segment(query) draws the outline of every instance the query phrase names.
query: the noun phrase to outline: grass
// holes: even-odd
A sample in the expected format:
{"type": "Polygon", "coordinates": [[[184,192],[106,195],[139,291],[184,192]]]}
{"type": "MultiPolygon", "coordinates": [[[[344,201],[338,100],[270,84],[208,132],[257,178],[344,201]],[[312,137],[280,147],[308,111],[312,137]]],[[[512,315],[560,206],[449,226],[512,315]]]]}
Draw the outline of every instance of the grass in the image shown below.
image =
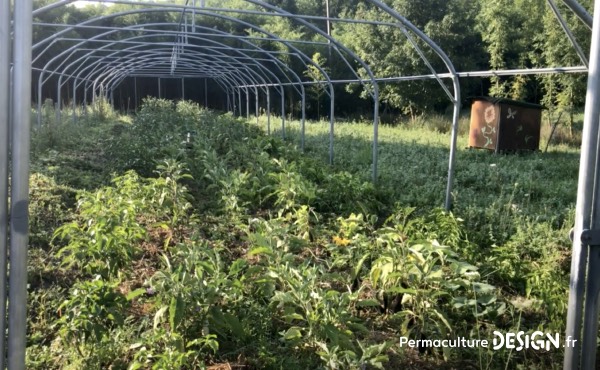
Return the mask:
{"type": "MultiPolygon", "coordinates": [[[[32,144],[32,230],[28,348],[28,368],[198,369],[235,367],[254,369],[459,368],[556,368],[563,353],[559,350],[549,352],[476,350],[419,352],[397,346],[401,335],[415,339],[454,336],[493,339],[492,331],[537,330],[564,333],[568,282],[570,245],[567,236],[573,221],[578,155],[572,141],[560,139],[545,153],[502,155],[467,149],[466,118],[461,119],[452,214],[443,212],[449,139],[443,115],[380,127],[378,186],[371,185],[372,126],[366,123],[336,123],[333,167],[328,167],[328,122],[307,122],[305,154],[299,153],[299,122],[288,122],[287,143],[261,133],[255,123],[203,110],[191,104],[149,100],[136,117],[118,117],[112,112],[84,119],[78,124],[54,124],[35,131],[32,144]]],[[[266,127],[265,117],[259,118],[259,129],[266,127]]],[[[270,126],[280,125],[274,117],[270,126]]]]}
{"type": "MultiPolygon", "coordinates": [[[[484,150],[468,149],[468,120],[462,118],[460,124],[460,133],[457,143],[456,172],[456,181],[453,187],[453,197],[454,209],[458,212],[468,207],[490,205],[495,200],[505,201],[512,200],[524,214],[539,215],[550,212],[560,213],[574,201],[578,167],[573,165],[579,157],[577,144],[567,145],[561,139],[559,144],[550,145],[548,153],[523,153],[519,155],[497,155],[484,150]]],[[[381,125],[379,129],[379,183],[394,190],[394,199],[410,205],[431,207],[442,206],[444,202],[448,167],[450,138],[448,133],[438,132],[418,122],[395,126],[381,125]]],[[[339,122],[335,125],[334,168],[360,174],[366,179],[370,179],[372,168],[372,146],[373,130],[371,124],[339,122]]],[[[306,153],[327,163],[328,158],[329,122],[308,122],[306,126],[306,153]]],[[[290,142],[299,144],[299,121],[288,122],[287,135],[290,142]]],[[[547,141],[548,127],[544,123],[541,141],[544,146],[547,141]]],[[[275,130],[273,135],[278,136],[281,130],[275,130]]],[[[557,131],[564,136],[564,129],[557,131]]],[[[265,125],[262,118],[259,126],[265,125]]]]}
{"type": "MultiPolygon", "coordinates": [[[[466,237],[472,244],[465,252],[465,257],[482,268],[484,274],[493,282],[501,286],[508,299],[514,301],[524,299],[537,307],[528,307],[529,313],[539,320],[545,306],[548,310],[547,326],[563,333],[568,287],[570,244],[568,234],[574,220],[579,155],[577,134],[568,141],[569,133],[565,127],[558,127],[547,153],[495,154],[488,151],[468,148],[468,120],[463,117],[460,122],[454,183],[452,192],[453,214],[464,222],[466,237]]],[[[389,197],[400,204],[415,207],[421,212],[444,205],[449,153],[449,134],[422,123],[428,120],[424,117],[417,122],[406,122],[396,126],[382,125],[379,130],[379,185],[389,190],[389,197]]],[[[360,174],[365,181],[369,181],[372,167],[372,126],[368,124],[340,122],[335,127],[335,169],[360,174]]],[[[306,125],[306,154],[327,162],[329,122],[311,122],[306,125]]],[[[299,143],[299,122],[290,122],[287,132],[289,142],[299,143]]],[[[551,132],[546,121],[542,127],[541,145],[545,145],[551,132]]],[[[433,117],[438,123],[441,117],[433,117]]]]}

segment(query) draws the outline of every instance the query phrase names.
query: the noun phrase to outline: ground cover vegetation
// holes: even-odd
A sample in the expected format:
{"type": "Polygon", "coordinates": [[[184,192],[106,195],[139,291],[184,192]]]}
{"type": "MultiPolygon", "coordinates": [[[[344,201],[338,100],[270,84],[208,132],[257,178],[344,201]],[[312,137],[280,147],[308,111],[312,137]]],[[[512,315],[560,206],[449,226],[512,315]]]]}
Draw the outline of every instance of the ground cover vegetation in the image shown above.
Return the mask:
{"type": "MultiPolygon", "coordinates": [[[[401,369],[510,369],[561,368],[562,351],[400,348],[400,336],[417,339],[463,338],[492,340],[494,330],[564,332],[569,270],[569,230],[573,223],[581,107],[586,78],[574,74],[462,80],[463,96],[488,95],[543,103],[546,107],[542,143],[551,142],[546,152],[501,156],[466,148],[468,121],[462,120],[451,214],[442,210],[447,171],[449,118],[447,96],[434,82],[382,83],[378,185],[371,184],[372,103],[368,98],[370,86],[336,86],[335,114],[347,119],[335,125],[334,166],[327,166],[328,124],[329,101],[322,84],[308,88],[306,152],[299,151],[299,107],[291,90],[286,92],[287,127],[284,141],[278,129],[266,136],[264,115],[256,122],[202,108],[190,102],[148,99],[142,103],[119,98],[133,95],[127,79],[112,97],[122,112],[139,107],[134,116],[119,113],[104,99],[76,112],[80,121],[71,123],[69,109],[56,116],[54,77],[45,85],[42,124],[33,131],[27,367],[33,369],[401,369]]],[[[443,47],[459,71],[575,65],[581,63],[543,0],[431,0],[425,1],[395,0],[387,2],[443,47]]],[[[368,63],[379,78],[430,73],[401,31],[394,27],[336,23],[332,34],[368,63]]],[[[131,9],[130,5],[57,8],[38,17],[36,21],[74,23],[100,15],[131,9]]],[[[267,18],[255,13],[239,16],[287,39],[312,40],[312,34],[286,17],[267,18]]],[[[268,50],[288,50],[235,22],[198,15],[197,24],[238,35],[256,36],[255,43],[268,50]]],[[[344,62],[327,48],[302,43],[299,47],[334,78],[346,78],[344,62]]],[[[330,1],[331,16],[394,21],[360,1],[330,1]]],[[[103,27],[179,21],[179,12],[146,12],[103,20],[103,27]]],[[[324,2],[313,0],[270,2],[292,13],[324,16],[324,2]]],[[[276,53],[305,80],[322,80],[320,73],[285,54],[276,53]]],[[[558,3],[585,51],[589,48],[589,31],[558,3]]],[[[39,68],[71,44],[65,40],[53,44],[37,62],[39,68]]],[[[206,5],[257,10],[246,1],[206,1],[206,5]]],[[[223,94],[209,83],[208,106],[222,108],[223,94]]],[[[63,28],[35,27],[36,42],[63,28]]],[[[94,29],[72,29],[66,37],[95,35],[94,29]]],[[[139,79],[140,92],[155,89],[156,81],[139,79]]],[[[65,86],[62,101],[69,106],[72,93],[65,86]]],[[[162,97],[178,98],[164,83],[162,97]]],[[[233,38],[222,41],[233,47],[244,47],[233,38]]],[[[424,49],[438,70],[442,63],[424,49]]],[[[187,87],[186,96],[203,100],[187,87]]],[[[50,1],[36,0],[36,9],[50,1]]],[[[581,1],[589,9],[592,1],[581,1]]]]}
{"type": "Polygon", "coordinates": [[[264,134],[264,119],[257,125],[236,117],[205,110],[192,103],[147,99],[136,116],[88,112],[77,124],[48,122],[33,132],[27,367],[33,369],[281,369],[324,369],[559,368],[562,351],[399,348],[399,338],[424,339],[464,338],[492,340],[492,331],[541,330],[564,333],[568,279],[569,244],[567,234],[572,224],[577,166],[577,151],[563,144],[551,144],[549,152],[513,156],[464,149],[466,137],[461,137],[453,213],[442,211],[448,135],[438,132],[440,117],[381,128],[381,175],[377,187],[370,182],[370,124],[342,122],[336,126],[336,164],[326,166],[326,122],[309,122],[305,154],[297,149],[298,122],[289,122],[286,141],[264,134]]]}

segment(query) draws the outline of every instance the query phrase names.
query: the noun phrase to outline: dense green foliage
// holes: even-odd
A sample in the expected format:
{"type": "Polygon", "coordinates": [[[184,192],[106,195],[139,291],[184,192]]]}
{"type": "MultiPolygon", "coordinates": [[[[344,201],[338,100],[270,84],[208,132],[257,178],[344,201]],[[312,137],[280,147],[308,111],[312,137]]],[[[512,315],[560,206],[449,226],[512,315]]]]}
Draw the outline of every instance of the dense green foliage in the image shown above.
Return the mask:
{"type": "MultiPolygon", "coordinates": [[[[450,58],[458,71],[468,71],[580,65],[582,64],[545,0],[386,0],[385,2],[419,28],[441,47],[450,58]]],[[[329,0],[331,17],[386,22],[378,26],[332,21],[332,34],[345,46],[365,61],[378,78],[427,74],[432,73],[411,43],[416,42],[438,72],[448,72],[443,62],[432,50],[410,33],[411,40],[407,39],[404,29],[396,27],[396,20],[368,2],[329,0]]],[[[243,14],[228,10],[226,14],[254,24],[255,28],[223,18],[198,14],[195,19],[199,32],[210,32],[214,29],[235,35],[253,37],[252,42],[265,49],[286,52],[274,54],[306,81],[323,79],[313,65],[307,65],[287,53],[294,50],[265,36],[264,30],[287,40],[318,41],[322,44],[293,44],[327,70],[333,79],[356,78],[334,48],[325,46],[326,40],[296,19],[284,17],[267,17],[256,13],[243,14]]],[[[499,77],[488,79],[462,79],[463,98],[487,94],[544,103],[549,108],[571,112],[583,103],[585,75],[558,75],[499,77]]],[[[415,115],[433,110],[443,112],[450,104],[448,97],[434,80],[395,83],[381,83],[382,110],[415,115]]],[[[336,114],[344,116],[368,116],[372,110],[369,85],[356,85],[336,87],[336,114]]],[[[72,24],[100,15],[115,14],[137,8],[126,4],[116,4],[109,7],[97,5],[84,8],[66,7],[56,9],[40,16],[39,22],[55,22],[72,24]]],[[[133,26],[148,23],[178,23],[181,15],[178,9],[170,12],[141,12],[114,16],[101,22],[101,26],[133,26]]],[[[266,1],[291,13],[312,16],[326,16],[325,2],[318,0],[286,1],[266,1]]],[[[585,52],[589,51],[590,32],[562,2],[558,2],[559,8],[585,52]]],[[[316,119],[328,110],[322,109],[326,99],[322,84],[310,88],[308,99],[308,114],[316,119]]],[[[256,11],[263,8],[242,0],[219,1],[207,0],[205,6],[256,11]]],[[[73,45],[73,41],[58,41],[37,60],[39,68],[66,48],[73,45]]],[[[249,56],[263,59],[264,55],[248,51],[248,45],[239,40],[225,37],[218,40],[231,47],[245,49],[249,56]]],[[[62,29],[46,26],[35,28],[34,40],[38,41],[62,29]]],[[[89,37],[97,33],[94,29],[79,28],[64,35],[89,37]]],[[[290,99],[296,93],[288,87],[288,112],[298,113],[298,103],[290,99]]],[[[323,31],[328,28],[323,19],[306,19],[308,23],[323,31]]],[[[146,84],[139,82],[144,90],[156,95],[156,81],[146,84]]],[[[210,46],[210,42],[189,36],[188,44],[210,46]]],[[[173,42],[173,37],[153,35],[152,41],[173,42]]],[[[215,85],[211,85],[211,95],[222,96],[222,91],[215,85]]],[[[368,77],[364,68],[352,61],[362,77],[368,77]]],[[[583,0],[583,6],[591,10],[591,0],[583,0]]],[[[49,0],[36,0],[37,7],[46,4],[49,0]]],[[[120,101],[117,106],[129,106],[129,101],[120,101]]],[[[54,96],[55,91],[46,91],[45,96],[54,96]]],[[[87,47],[102,46],[89,41],[87,47]]],[[[177,0],[175,4],[184,4],[185,0],[177,0]]],[[[270,62],[267,67],[276,71],[270,62]]],[[[223,108],[214,101],[214,107],[223,108]]]]}
{"type": "MultiPolygon", "coordinates": [[[[577,172],[577,152],[555,141],[577,142],[576,110],[583,104],[585,77],[572,74],[461,80],[464,97],[487,94],[544,103],[549,109],[544,124],[567,120],[570,130],[558,129],[549,152],[499,156],[477,150],[458,150],[452,213],[442,210],[447,171],[448,119],[430,113],[444,113],[450,103],[435,80],[380,84],[382,119],[395,125],[381,125],[377,186],[371,182],[372,125],[363,123],[372,115],[371,84],[335,86],[335,115],[361,119],[335,124],[335,165],[327,167],[329,127],[324,121],[307,122],[304,152],[299,151],[300,125],[288,116],[284,141],[278,129],[266,136],[264,115],[252,124],[229,113],[223,115],[188,102],[147,98],[134,116],[119,116],[104,97],[83,108],[78,123],[66,122],[72,111],[57,115],[51,98],[56,91],[43,91],[42,125],[33,132],[27,367],[33,369],[211,369],[242,367],[252,369],[437,369],[442,368],[527,369],[559,367],[562,351],[401,348],[398,339],[492,338],[493,330],[564,332],[568,284],[569,246],[577,172]]],[[[385,0],[441,46],[459,71],[577,65],[581,63],[544,0],[385,0]]],[[[256,12],[241,15],[234,9],[262,10],[251,2],[206,0],[206,6],[232,8],[225,13],[257,26],[196,13],[198,32],[221,32],[252,37],[252,41],[277,56],[305,81],[323,81],[323,70],[335,79],[355,78],[334,47],[293,17],[268,17],[256,12]],[[289,53],[290,47],[265,36],[263,30],[288,40],[317,41],[322,44],[293,43],[313,61],[308,66],[289,53]]],[[[390,16],[368,2],[330,0],[331,17],[380,21],[384,24],[332,22],[332,35],[366,62],[378,78],[430,74],[413,43],[419,46],[438,72],[446,71],[443,61],[390,16]]],[[[133,12],[130,4],[59,8],[37,17],[36,22],[74,24],[101,15],[114,15],[100,22],[101,26],[139,26],[149,23],[179,23],[180,10],[133,12]]],[[[306,85],[308,115],[319,120],[329,115],[328,89],[324,83],[306,85]]],[[[97,35],[98,30],[83,27],[69,30],[62,39],[47,47],[35,63],[40,68],[74,43],[69,37],[97,35]]],[[[325,16],[323,0],[269,0],[271,4],[298,15],[325,16]]],[[[561,4],[558,5],[585,51],[589,48],[589,30],[561,4]]],[[[224,45],[244,49],[249,57],[264,58],[236,38],[218,38],[224,45]]],[[[286,87],[287,111],[297,116],[299,108],[294,89],[286,87]]],[[[34,30],[35,42],[64,29],[37,25],[34,30]]],[[[201,49],[211,42],[190,34],[189,43],[201,49]]],[[[309,18],[305,21],[324,31],[328,28],[323,19],[309,18]]],[[[460,149],[467,145],[465,121],[461,121],[460,149]]],[[[152,35],[156,42],[173,42],[172,34],[152,35]]],[[[357,75],[367,77],[367,71],[353,60],[357,75]]],[[[222,96],[215,83],[208,95],[222,96]]],[[[138,33],[128,30],[107,38],[138,33]]],[[[88,40],[87,48],[104,44],[88,40]]],[[[36,0],[36,8],[51,2],[36,0]]],[[[63,91],[64,103],[72,92],[63,91]]]]}
{"type": "MultiPolygon", "coordinates": [[[[306,154],[274,136],[265,136],[260,128],[227,114],[219,115],[190,103],[148,99],[135,117],[101,121],[92,115],[78,124],[50,125],[33,133],[32,234],[27,362],[30,369],[194,369],[242,366],[273,369],[453,368],[467,366],[482,368],[547,368],[560,362],[561,351],[540,352],[474,349],[418,351],[399,347],[399,338],[492,338],[492,330],[542,330],[563,332],[568,270],[567,261],[576,168],[573,150],[555,146],[547,155],[498,156],[476,151],[460,150],[454,213],[441,211],[447,136],[418,125],[382,128],[382,175],[378,187],[369,183],[369,124],[347,123],[338,125],[336,147],[338,163],[332,167],[325,166],[325,123],[309,123],[306,154]]],[[[297,122],[292,122],[287,134],[295,141],[297,122]]]]}

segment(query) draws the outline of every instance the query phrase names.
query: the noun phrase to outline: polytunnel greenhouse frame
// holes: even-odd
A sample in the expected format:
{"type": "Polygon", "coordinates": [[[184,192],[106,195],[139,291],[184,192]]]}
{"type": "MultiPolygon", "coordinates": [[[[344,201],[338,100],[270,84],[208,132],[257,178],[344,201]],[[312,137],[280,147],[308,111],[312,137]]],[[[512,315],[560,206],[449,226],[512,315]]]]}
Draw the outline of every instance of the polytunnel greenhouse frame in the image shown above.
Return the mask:
{"type": "MultiPolygon", "coordinates": [[[[134,10],[92,18],[77,24],[34,23],[32,17],[71,4],[75,0],[59,0],[34,11],[33,0],[0,1],[0,138],[0,300],[0,318],[0,332],[9,334],[0,336],[0,369],[25,370],[27,275],[28,222],[32,71],[38,72],[37,91],[37,125],[41,125],[43,87],[53,75],[58,76],[57,91],[59,113],[62,102],[62,86],[72,84],[73,121],[77,119],[77,99],[84,105],[101,94],[112,99],[115,89],[127,78],[134,78],[137,106],[137,77],[157,77],[160,97],[161,79],[181,79],[181,98],[185,98],[185,79],[203,79],[215,81],[225,95],[227,109],[243,115],[242,94],[245,98],[246,118],[250,119],[250,97],[254,96],[255,114],[258,119],[261,95],[267,106],[267,133],[271,133],[271,89],[280,94],[282,135],[285,135],[285,87],[290,87],[301,99],[301,149],[305,147],[304,136],[306,101],[305,87],[315,84],[327,86],[325,92],[329,97],[329,163],[334,161],[335,96],[334,85],[357,83],[366,86],[373,101],[372,181],[377,181],[379,107],[379,83],[435,79],[447,95],[453,107],[445,207],[450,210],[461,97],[460,78],[556,73],[588,73],[588,80],[573,245],[569,306],[566,335],[580,343],[579,347],[565,349],[564,369],[592,369],[595,365],[600,289],[600,219],[600,142],[598,137],[600,114],[600,10],[592,16],[575,0],[561,0],[593,32],[589,61],[552,0],[547,2],[572,44],[583,65],[579,66],[485,71],[456,71],[450,59],[438,45],[395,10],[379,0],[363,1],[394,22],[292,14],[262,1],[246,0],[260,10],[247,10],[198,6],[196,0],[188,1],[183,5],[126,0],[104,0],[95,2],[134,5],[134,10]],[[330,34],[330,24],[345,22],[399,28],[431,73],[427,75],[402,76],[381,78],[374,75],[368,64],[330,34]],[[306,28],[322,41],[286,40],[254,24],[235,18],[239,14],[273,17],[284,17],[306,28]],[[349,78],[335,80],[306,54],[296,44],[325,45],[344,62],[349,71],[349,78]],[[178,23],[150,23],[119,27],[105,27],[93,24],[104,19],[143,12],[164,12],[181,13],[178,23]],[[240,36],[196,24],[196,16],[220,18],[251,29],[261,36],[240,36]],[[320,81],[307,81],[277,56],[281,55],[295,59],[304,65],[316,68],[324,78],[320,81]],[[75,43],[40,68],[33,68],[32,63],[58,41],[75,43]],[[62,27],[60,31],[32,45],[33,27],[62,27]],[[419,45],[424,45],[444,63],[445,71],[437,71],[419,45]],[[93,30],[100,33],[90,39],[62,37],[77,29],[93,30]],[[258,41],[268,41],[283,45],[287,51],[264,49],[258,41]],[[108,40],[103,37],[123,32],[143,35],[108,40]],[[153,34],[157,37],[176,37],[174,42],[151,42],[153,34]],[[225,42],[232,38],[243,44],[244,48],[233,48],[225,42]],[[327,22],[327,33],[314,25],[312,21],[327,22]],[[362,78],[353,65],[363,69],[369,78],[362,78]],[[200,45],[188,44],[189,39],[203,41],[200,45]],[[104,43],[103,47],[91,48],[93,43],[104,43]],[[10,273],[6,270],[10,254],[10,273]],[[446,85],[446,79],[451,79],[451,87],[446,85]]],[[[595,0],[595,9],[600,9],[600,0],[595,0]]]]}

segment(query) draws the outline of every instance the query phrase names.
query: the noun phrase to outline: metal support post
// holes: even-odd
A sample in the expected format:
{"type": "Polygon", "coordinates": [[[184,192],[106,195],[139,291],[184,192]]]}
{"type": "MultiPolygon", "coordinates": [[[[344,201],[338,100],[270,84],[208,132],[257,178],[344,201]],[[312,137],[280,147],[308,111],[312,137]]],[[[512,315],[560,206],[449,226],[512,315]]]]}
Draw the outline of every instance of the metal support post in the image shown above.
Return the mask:
{"type": "Polygon", "coordinates": [[[271,111],[270,92],[270,88],[267,88],[267,130],[267,134],[270,135],[271,133],[271,127],[270,123],[271,117],[271,111]]]}
{"type": "Polygon", "coordinates": [[[138,96],[137,81],[137,77],[134,77],[134,111],[137,111],[138,103],[138,96]]]}
{"type": "Polygon", "coordinates": [[[44,71],[41,71],[38,80],[37,101],[37,128],[41,127],[42,121],[42,110],[43,104],[42,99],[42,93],[43,81],[44,71]]]}
{"type": "Polygon", "coordinates": [[[375,88],[373,100],[374,102],[373,137],[372,162],[373,160],[372,169],[372,181],[375,185],[377,183],[378,175],[378,130],[380,121],[379,114],[379,90],[375,88]]]}
{"type": "Polygon", "coordinates": [[[246,100],[246,120],[249,121],[250,117],[250,97],[249,90],[246,86],[245,90],[246,100]]]}
{"type": "Polygon", "coordinates": [[[8,343],[8,368],[12,370],[25,370],[26,331],[27,319],[27,267],[28,231],[29,175],[31,107],[32,51],[32,24],[33,0],[20,0],[14,2],[14,57],[13,83],[12,150],[12,162],[10,220],[10,265],[8,343]]]}
{"type": "Polygon", "coordinates": [[[302,94],[301,95],[301,149],[303,153],[305,149],[305,132],[306,110],[306,94],[305,90],[304,85],[300,85],[302,94]]]}
{"type": "Polygon", "coordinates": [[[75,78],[73,82],[73,91],[72,110],[73,110],[72,115],[72,119],[74,125],[77,121],[77,112],[76,114],[77,106],[76,98],[77,96],[77,79],[75,78]]]}
{"type": "Polygon", "coordinates": [[[334,89],[332,84],[330,84],[330,112],[329,116],[330,120],[329,135],[329,164],[333,166],[334,160],[334,116],[335,100],[334,89]]]}
{"type": "Polygon", "coordinates": [[[238,105],[238,109],[239,117],[241,117],[243,115],[242,108],[241,89],[240,86],[239,88],[238,86],[237,91],[238,105]]]}
{"type": "Polygon", "coordinates": [[[205,77],[204,82],[204,102],[205,108],[208,108],[208,102],[207,85],[207,80],[205,77]]]}
{"type": "Polygon", "coordinates": [[[6,313],[7,293],[6,289],[7,283],[8,215],[8,179],[9,173],[8,169],[9,163],[9,114],[10,78],[11,42],[10,33],[11,17],[10,0],[0,0],[0,50],[4,51],[0,56],[0,369],[5,369],[6,339],[6,313]]]}
{"type": "Polygon", "coordinates": [[[284,141],[286,137],[285,120],[285,91],[283,87],[280,87],[281,101],[281,114],[282,134],[282,139],[284,139],[284,141]]]}
{"type": "Polygon", "coordinates": [[[446,189],[445,210],[450,212],[452,205],[452,192],[455,169],[455,164],[457,145],[461,104],[460,101],[460,83],[458,77],[454,75],[453,80],[455,94],[453,116],[452,128],[449,159],[447,185],[446,189]]]}
{"type": "Polygon", "coordinates": [[[255,113],[256,123],[258,127],[259,121],[259,92],[258,87],[255,86],[254,88],[255,102],[255,113]]]}
{"type": "Polygon", "coordinates": [[[227,103],[226,108],[227,111],[231,111],[231,100],[229,92],[226,92],[227,103]]]}
{"type": "MultiPolygon", "coordinates": [[[[588,81],[587,88],[579,172],[578,189],[572,254],[566,337],[576,341],[574,346],[565,346],[564,369],[595,369],[595,363],[598,328],[598,294],[600,274],[600,241],[585,236],[586,231],[596,231],[600,229],[600,219],[598,212],[600,206],[599,169],[598,155],[600,152],[599,131],[598,127],[600,119],[600,12],[594,12],[588,81]]],[[[600,9],[600,0],[595,0],[595,9],[600,9]]]]}
{"type": "Polygon", "coordinates": [[[84,83],[83,105],[83,113],[86,118],[88,117],[88,111],[87,98],[88,90],[87,81],[85,85],[84,83]]]}
{"type": "Polygon", "coordinates": [[[56,124],[60,124],[62,119],[61,115],[62,111],[61,112],[62,106],[62,97],[61,90],[62,78],[62,74],[59,78],[57,88],[57,100],[55,105],[56,107],[56,124]]]}
{"type": "Polygon", "coordinates": [[[54,106],[55,116],[55,124],[56,124],[60,123],[61,119],[61,114],[60,107],[58,102],[55,102],[54,106]]]}

